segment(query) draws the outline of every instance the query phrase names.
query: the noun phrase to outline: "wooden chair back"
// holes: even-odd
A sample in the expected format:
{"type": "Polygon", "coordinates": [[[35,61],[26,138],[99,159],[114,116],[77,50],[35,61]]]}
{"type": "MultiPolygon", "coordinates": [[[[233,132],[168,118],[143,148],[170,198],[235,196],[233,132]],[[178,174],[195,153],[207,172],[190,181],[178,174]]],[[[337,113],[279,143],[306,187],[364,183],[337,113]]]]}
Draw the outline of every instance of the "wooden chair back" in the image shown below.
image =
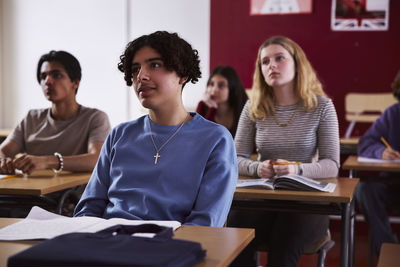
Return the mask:
{"type": "Polygon", "coordinates": [[[397,102],[392,93],[348,93],[345,98],[345,109],[346,113],[345,118],[350,124],[346,131],[345,138],[349,138],[354,127],[357,122],[372,123],[381,115],[386,108],[393,104],[397,102]]]}

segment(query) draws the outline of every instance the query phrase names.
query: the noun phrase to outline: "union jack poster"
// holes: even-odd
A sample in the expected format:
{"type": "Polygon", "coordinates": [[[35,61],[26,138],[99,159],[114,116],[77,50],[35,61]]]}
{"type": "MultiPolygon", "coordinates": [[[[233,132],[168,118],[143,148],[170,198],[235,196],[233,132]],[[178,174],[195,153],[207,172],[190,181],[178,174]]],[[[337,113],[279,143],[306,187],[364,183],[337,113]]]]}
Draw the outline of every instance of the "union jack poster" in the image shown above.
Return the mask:
{"type": "Polygon", "coordinates": [[[312,13],[312,0],[250,0],[250,15],[266,15],[285,14],[308,13],[312,13]]]}
{"type": "Polygon", "coordinates": [[[387,31],[389,26],[389,0],[332,0],[332,10],[331,27],[333,31],[387,31]]]}

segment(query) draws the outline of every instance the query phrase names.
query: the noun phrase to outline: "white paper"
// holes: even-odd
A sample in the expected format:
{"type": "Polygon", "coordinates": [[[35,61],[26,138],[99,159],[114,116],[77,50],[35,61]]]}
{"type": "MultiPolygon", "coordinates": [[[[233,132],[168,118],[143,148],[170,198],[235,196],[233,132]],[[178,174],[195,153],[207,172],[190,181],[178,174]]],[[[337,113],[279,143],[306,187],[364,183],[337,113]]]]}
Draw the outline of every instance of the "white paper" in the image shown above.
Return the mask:
{"type": "Polygon", "coordinates": [[[24,240],[45,239],[49,239],[59,235],[75,232],[96,232],[117,224],[130,225],[136,225],[148,223],[156,224],[162,226],[171,227],[175,230],[182,225],[177,221],[135,220],[130,220],[118,218],[106,219],[95,217],[90,217],[86,216],[80,217],[68,217],[52,213],[35,206],[24,220],[5,227],[0,230],[0,240],[24,240]]]}
{"type": "Polygon", "coordinates": [[[358,162],[371,163],[400,163],[400,159],[390,160],[385,160],[372,158],[362,157],[358,157],[357,160],[358,162]]]}

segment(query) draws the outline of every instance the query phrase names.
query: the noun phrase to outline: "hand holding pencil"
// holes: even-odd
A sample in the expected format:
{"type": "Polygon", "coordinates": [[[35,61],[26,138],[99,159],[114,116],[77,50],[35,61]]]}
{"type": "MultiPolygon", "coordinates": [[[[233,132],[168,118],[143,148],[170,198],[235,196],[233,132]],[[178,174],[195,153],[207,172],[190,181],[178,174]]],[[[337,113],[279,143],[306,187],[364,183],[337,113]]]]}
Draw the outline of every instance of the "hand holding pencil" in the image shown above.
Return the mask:
{"type": "Polygon", "coordinates": [[[272,165],[274,171],[277,176],[280,176],[288,174],[295,174],[297,170],[295,166],[300,164],[300,162],[292,162],[285,160],[279,159],[275,161],[270,161],[270,165],[272,165]]]}
{"type": "Polygon", "coordinates": [[[266,178],[271,178],[275,176],[275,173],[273,167],[270,163],[270,160],[266,160],[261,162],[260,163],[258,167],[258,173],[259,177],[266,178]]]}
{"type": "Polygon", "coordinates": [[[397,151],[392,149],[392,148],[389,143],[388,143],[384,137],[381,137],[382,144],[383,142],[387,148],[382,152],[382,159],[385,160],[392,160],[399,159],[400,157],[400,153],[397,151]]]}
{"type": "Polygon", "coordinates": [[[15,172],[15,168],[13,164],[13,159],[8,157],[4,157],[6,158],[0,158],[0,174],[14,174],[15,172]]]}

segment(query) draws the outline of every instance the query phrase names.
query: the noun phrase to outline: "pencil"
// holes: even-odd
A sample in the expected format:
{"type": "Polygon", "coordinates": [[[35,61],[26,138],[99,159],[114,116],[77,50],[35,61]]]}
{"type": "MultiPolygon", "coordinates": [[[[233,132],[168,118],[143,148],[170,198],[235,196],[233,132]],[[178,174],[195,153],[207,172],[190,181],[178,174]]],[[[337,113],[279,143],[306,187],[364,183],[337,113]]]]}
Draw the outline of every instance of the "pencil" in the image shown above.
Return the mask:
{"type": "Polygon", "coordinates": [[[0,180],[4,180],[14,178],[22,175],[16,174],[12,175],[9,175],[1,179],[0,180]]]}
{"type": "Polygon", "coordinates": [[[297,165],[301,164],[301,162],[270,162],[271,165],[297,165]]]}
{"type": "Polygon", "coordinates": [[[386,141],[384,137],[381,137],[381,141],[385,144],[387,148],[392,149],[388,142],[386,141]]]}

